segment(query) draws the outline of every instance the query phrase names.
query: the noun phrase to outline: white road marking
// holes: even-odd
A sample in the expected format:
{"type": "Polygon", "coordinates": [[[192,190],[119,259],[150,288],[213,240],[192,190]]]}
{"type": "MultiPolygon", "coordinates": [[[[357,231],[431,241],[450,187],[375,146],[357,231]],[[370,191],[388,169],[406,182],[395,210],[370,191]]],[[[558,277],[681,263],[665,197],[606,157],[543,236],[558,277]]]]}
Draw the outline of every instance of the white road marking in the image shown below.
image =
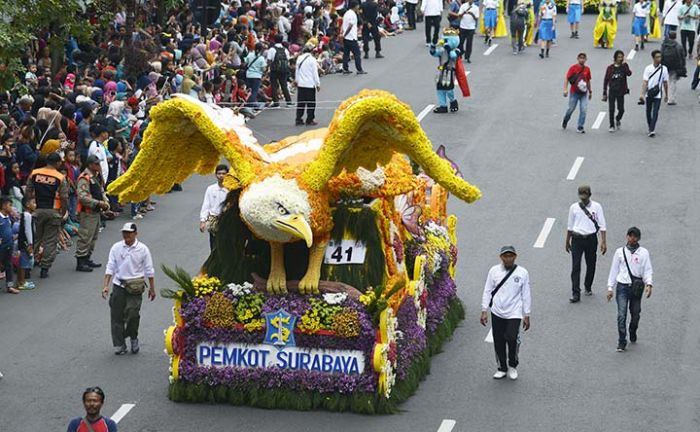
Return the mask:
{"type": "Polygon", "coordinates": [[[499,45],[498,44],[494,44],[488,48],[484,53],[483,55],[487,56],[491,54],[499,45]]]}
{"type": "Polygon", "coordinates": [[[592,126],[592,129],[599,129],[605,117],[606,113],[607,112],[602,111],[600,112],[599,112],[592,126]]]}
{"type": "Polygon", "coordinates": [[[471,72],[472,71],[466,71],[466,75],[468,76],[471,72]]]}
{"type": "Polygon", "coordinates": [[[456,424],[455,420],[448,419],[444,419],[441,424],[437,432],[451,432],[456,424]]]}
{"type": "Polygon", "coordinates": [[[631,49],[626,58],[628,60],[632,60],[635,56],[637,52],[635,49],[631,49]]]}
{"type": "Polygon", "coordinates": [[[115,423],[119,423],[120,420],[124,418],[135,405],[136,404],[127,403],[126,404],[122,404],[120,408],[111,416],[111,418],[115,423]]]}
{"type": "Polygon", "coordinates": [[[417,116],[417,119],[420,123],[422,120],[435,106],[434,104],[430,104],[424,108],[417,116]]]}
{"type": "Polygon", "coordinates": [[[484,342],[489,343],[494,343],[492,329],[490,329],[485,339],[484,338],[484,342]]]}
{"type": "Polygon", "coordinates": [[[544,223],[543,227],[533,246],[535,248],[543,248],[549,234],[555,222],[556,218],[547,218],[544,223]]]}
{"type": "Polygon", "coordinates": [[[572,166],[570,170],[566,179],[569,180],[574,180],[584,160],[584,157],[577,157],[572,166]]]}

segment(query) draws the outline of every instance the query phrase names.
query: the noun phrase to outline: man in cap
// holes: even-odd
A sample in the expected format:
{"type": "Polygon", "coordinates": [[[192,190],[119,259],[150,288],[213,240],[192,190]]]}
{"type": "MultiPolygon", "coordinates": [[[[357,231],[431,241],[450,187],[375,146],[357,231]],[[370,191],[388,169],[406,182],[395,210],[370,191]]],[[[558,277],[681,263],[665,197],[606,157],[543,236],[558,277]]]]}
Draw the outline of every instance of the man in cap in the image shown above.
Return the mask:
{"type": "Polygon", "coordinates": [[[149,287],[148,296],[152,302],[156,296],[153,263],[149,248],[137,240],[137,228],[135,223],[129,222],[124,224],[122,231],[123,240],[114,244],[110,250],[108,262],[106,266],[102,296],[106,299],[109,295],[111,330],[112,340],[116,355],[122,355],[127,353],[125,338],[129,336],[131,344],[131,352],[135,354],[139,352],[138,331],[139,327],[142,298],[147,278],[149,287]],[[112,285],[112,291],[110,295],[110,285],[112,285]]]}
{"type": "Polygon", "coordinates": [[[581,293],[580,286],[581,258],[585,255],[586,271],[584,281],[585,295],[592,296],[592,286],[595,274],[598,243],[598,236],[600,232],[600,250],[603,255],[607,252],[606,229],[606,223],[602,205],[590,199],[592,195],[590,185],[581,185],[578,189],[579,201],[571,205],[569,210],[565,246],[566,253],[571,253],[572,259],[572,269],[571,273],[572,291],[571,303],[579,302],[581,293]]]}
{"type": "Polygon", "coordinates": [[[105,193],[101,172],[100,159],[95,155],[89,155],[86,161],[86,168],[79,176],[77,182],[77,191],[78,199],[77,212],[79,216],[80,227],[78,231],[78,239],[76,249],[76,256],[77,262],[76,271],[83,272],[91,272],[102,265],[92,261],[91,256],[98,236],[100,223],[100,215],[102,211],[106,211],[110,209],[109,201],[105,193]]]}
{"type": "Polygon", "coordinates": [[[652,293],[653,271],[649,253],[647,249],[640,246],[641,232],[638,227],[630,227],[627,232],[627,241],[626,245],[617,249],[614,254],[608,280],[608,287],[607,300],[611,301],[613,297],[613,286],[616,290],[616,301],[618,309],[617,321],[619,338],[617,348],[618,353],[625,351],[627,343],[626,324],[628,307],[631,317],[629,328],[629,339],[632,344],[637,342],[637,331],[640,318],[642,296],[650,297],[652,293]]]}
{"type": "Polygon", "coordinates": [[[511,380],[516,380],[518,376],[517,367],[519,363],[518,355],[519,341],[519,329],[521,321],[526,332],[530,327],[531,299],[529,275],[526,269],[515,264],[517,256],[515,248],[511,246],[503,246],[500,251],[500,258],[502,263],[494,266],[488,272],[483,294],[480,321],[484,327],[488,322],[488,310],[491,310],[492,331],[495,352],[498,364],[498,369],[492,378],[501,379],[507,375],[511,380]]]}
{"type": "Polygon", "coordinates": [[[37,206],[35,213],[36,223],[36,240],[34,245],[37,250],[43,245],[43,253],[40,264],[40,278],[47,278],[49,269],[52,265],[57,253],[57,245],[59,232],[67,216],[68,202],[68,185],[64,175],[59,172],[58,168],[62,157],[57,153],[52,153],[47,156],[47,166],[33,170],[28,179],[26,189],[26,195],[34,198],[37,206]]]}

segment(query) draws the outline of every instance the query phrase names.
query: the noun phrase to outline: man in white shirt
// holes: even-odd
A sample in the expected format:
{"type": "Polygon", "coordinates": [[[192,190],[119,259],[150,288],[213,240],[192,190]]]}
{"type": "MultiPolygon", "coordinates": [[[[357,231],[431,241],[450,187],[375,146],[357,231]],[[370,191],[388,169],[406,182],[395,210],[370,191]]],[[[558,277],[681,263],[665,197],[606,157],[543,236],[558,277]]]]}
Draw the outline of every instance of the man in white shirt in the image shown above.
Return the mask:
{"type": "Polygon", "coordinates": [[[102,295],[105,300],[109,294],[111,330],[112,340],[116,355],[126,354],[127,350],[125,338],[129,336],[131,344],[131,352],[135,354],[140,350],[138,338],[138,333],[143,292],[139,294],[127,292],[127,284],[130,286],[139,285],[142,291],[147,279],[149,287],[148,296],[152,302],[156,296],[153,263],[149,248],[137,240],[137,228],[135,223],[129,222],[122,227],[123,241],[116,242],[110,250],[109,257],[106,267],[102,295]],[[110,284],[114,285],[110,296],[110,284]]]}
{"type": "Polygon", "coordinates": [[[288,13],[286,7],[282,7],[282,12],[278,20],[278,34],[282,35],[284,43],[288,41],[288,34],[291,30],[291,23],[288,17],[288,13]]]}
{"type": "Polygon", "coordinates": [[[218,183],[210,185],[206,190],[200,212],[200,223],[199,228],[201,232],[209,231],[209,236],[210,250],[213,250],[215,245],[215,237],[218,227],[218,218],[222,210],[228,191],[223,185],[224,178],[229,171],[229,167],[224,164],[219,164],[215,170],[215,175],[218,183]]]}
{"type": "Polygon", "coordinates": [[[613,297],[613,286],[616,290],[616,301],[618,309],[617,323],[619,337],[617,351],[621,352],[625,351],[627,342],[626,336],[626,320],[628,307],[631,317],[629,328],[629,338],[631,343],[637,343],[637,332],[640,316],[642,295],[646,294],[647,299],[652,295],[653,271],[648,250],[640,246],[641,231],[636,227],[630,227],[627,232],[627,245],[617,249],[613,258],[608,280],[608,291],[607,298],[610,302],[613,297]],[[637,280],[642,279],[637,284],[633,284],[632,276],[637,280]]]}
{"type": "Polygon", "coordinates": [[[297,88],[297,94],[298,98],[297,102],[296,121],[296,125],[315,125],[319,124],[315,120],[315,110],[316,92],[320,90],[320,81],[318,69],[318,64],[312,53],[314,46],[313,44],[307,44],[304,48],[303,53],[297,58],[296,63],[295,81],[297,88]],[[305,109],[307,117],[305,124],[303,118],[305,109]]]}
{"type": "Polygon", "coordinates": [[[366,74],[366,72],[362,69],[360,49],[358,42],[358,21],[359,3],[355,0],[351,0],[348,9],[343,16],[342,28],[343,36],[343,74],[350,74],[349,67],[350,56],[351,52],[354,58],[357,75],[366,74]]]}
{"type": "Polygon", "coordinates": [[[654,50],[651,54],[654,62],[646,67],[643,73],[643,81],[641,93],[639,100],[640,105],[646,104],[646,116],[648,127],[648,136],[651,138],[655,137],[655,130],[658,119],[662,96],[663,94],[664,102],[668,102],[668,82],[669,78],[668,69],[661,64],[662,55],[660,50],[654,50]]]}
{"type": "Polygon", "coordinates": [[[578,189],[579,201],[571,205],[569,210],[565,246],[566,253],[571,253],[572,259],[572,269],[571,273],[572,291],[571,303],[579,303],[581,291],[580,287],[581,257],[585,256],[586,272],[584,280],[585,295],[592,296],[592,286],[595,274],[598,243],[598,235],[600,235],[600,251],[604,255],[607,250],[606,232],[607,228],[602,206],[597,202],[591,200],[592,193],[589,185],[581,185],[578,189]]]}
{"type": "Polygon", "coordinates": [[[459,44],[460,49],[464,54],[464,59],[469,63],[471,63],[470,58],[472,51],[473,39],[478,21],[479,17],[479,7],[474,4],[472,0],[462,0],[462,4],[458,12],[460,19],[460,46],[459,44]]]}
{"type": "Polygon", "coordinates": [[[676,31],[679,24],[678,13],[682,4],[682,0],[666,0],[663,7],[662,16],[664,27],[663,39],[666,39],[670,31],[676,31]]]}
{"type": "Polygon", "coordinates": [[[103,182],[105,185],[108,179],[109,171],[108,159],[106,149],[102,143],[109,138],[109,133],[106,127],[98,124],[94,126],[92,132],[95,139],[90,143],[87,156],[95,155],[100,161],[101,173],[103,182]]]}
{"type": "Polygon", "coordinates": [[[443,3],[442,0],[422,0],[421,9],[425,19],[425,34],[426,46],[434,45],[437,44],[440,28],[440,24],[443,7],[443,3]],[[431,28],[432,30],[432,39],[431,36],[431,28]]]}
{"type": "Polygon", "coordinates": [[[529,275],[526,269],[515,264],[517,256],[514,246],[503,246],[500,252],[500,257],[502,264],[495,265],[489,271],[483,292],[480,322],[484,327],[488,322],[488,310],[491,309],[492,331],[495,351],[498,363],[498,369],[492,378],[501,379],[507,375],[511,380],[516,380],[518,376],[517,367],[519,363],[518,355],[519,339],[519,328],[522,320],[524,332],[530,328],[531,298],[529,275]]]}

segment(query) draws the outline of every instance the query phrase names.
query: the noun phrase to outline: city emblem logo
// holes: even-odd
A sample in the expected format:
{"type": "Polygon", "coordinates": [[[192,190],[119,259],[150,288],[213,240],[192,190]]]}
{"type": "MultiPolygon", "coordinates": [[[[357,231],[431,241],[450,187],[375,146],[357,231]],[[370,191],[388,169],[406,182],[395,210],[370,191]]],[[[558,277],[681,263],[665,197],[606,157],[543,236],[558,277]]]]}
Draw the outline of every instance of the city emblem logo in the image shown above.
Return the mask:
{"type": "Polygon", "coordinates": [[[517,275],[515,278],[514,276],[514,281],[515,283],[519,283],[520,281],[520,279],[517,275]]]}
{"type": "Polygon", "coordinates": [[[289,346],[295,346],[294,331],[297,318],[296,316],[290,314],[282,309],[277,310],[279,311],[265,314],[266,326],[266,335],[263,343],[277,347],[279,349],[289,346]]]}

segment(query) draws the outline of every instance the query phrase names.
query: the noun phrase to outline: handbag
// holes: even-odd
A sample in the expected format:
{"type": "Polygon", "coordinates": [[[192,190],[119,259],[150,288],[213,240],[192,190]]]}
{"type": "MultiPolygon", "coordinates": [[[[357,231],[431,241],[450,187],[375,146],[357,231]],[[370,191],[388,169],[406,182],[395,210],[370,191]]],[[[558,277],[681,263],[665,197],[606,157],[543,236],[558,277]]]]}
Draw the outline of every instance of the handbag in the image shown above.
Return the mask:
{"type": "MultiPolygon", "coordinates": [[[[661,78],[660,78],[656,86],[647,89],[647,97],[651,98],[655,98],[660,93],[661,89],[661,78]]],[[[653,76],[663,68],[663,66],[661,65],[652,73],[647,81],[648,82],[650,81],[653,76]]]]}
{"type": "Polygon", "coordinates": [[[139,277],[135,278],[127,279],[122,280],[123,285],[128,294],[135,295],[141,295],[144,293],[146,284],[144,277],[139,277]]]}
{"type": "Polygon", "coordinates": [[[629,266],[625,251],[625,247],[623,247],[622,252],[631,281],[631,285],[632,291],[633,296],[641,298],[644,291],[645,285],[644,280],[641,278],[633,275],[629,266]]]}
{"type": "Polygon", "coordinates": [[[517,265],[514,265],[514,266],[505,276],[491,293],[491,298],[489,304],[489,308],[491,308],[493,304],[493,300],[496,294],[509,278],[515,270],[517,267],[517,265]]]}

